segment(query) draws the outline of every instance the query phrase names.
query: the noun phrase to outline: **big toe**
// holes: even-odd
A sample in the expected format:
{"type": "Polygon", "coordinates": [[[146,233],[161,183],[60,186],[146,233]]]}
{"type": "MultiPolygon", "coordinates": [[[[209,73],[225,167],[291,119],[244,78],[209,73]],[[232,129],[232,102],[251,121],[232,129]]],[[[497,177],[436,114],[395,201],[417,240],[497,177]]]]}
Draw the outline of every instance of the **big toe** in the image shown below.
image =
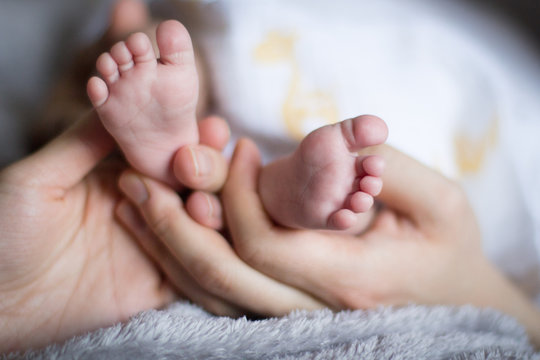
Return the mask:
{"type": "Polygon", "coordinates": [[[355,214],[351,210],[347,209],[340,209],[329,216],[327,224],[327,230],[344,230],[348,229],[354,225],[356,218],[355,214]]]}
{"type": "Polygon", "coordinates": [[[157,29],[156,38],[161,62],[167,64],[183,64],[187,62],[194,63],[194,56],[192,43],[188,31],[180,22],[173,20],[169,20],[160,24],[157,29]]]}
{"type": "Polygon", "coordinates": [[[357,151],[362,149],[362,148],[381,144],[386,141],[388,134],[388,129],[386,123],[378,117],[370,115],[365,115],[350,119],[340,122],[342,133],[350,151],[357,151]]]}

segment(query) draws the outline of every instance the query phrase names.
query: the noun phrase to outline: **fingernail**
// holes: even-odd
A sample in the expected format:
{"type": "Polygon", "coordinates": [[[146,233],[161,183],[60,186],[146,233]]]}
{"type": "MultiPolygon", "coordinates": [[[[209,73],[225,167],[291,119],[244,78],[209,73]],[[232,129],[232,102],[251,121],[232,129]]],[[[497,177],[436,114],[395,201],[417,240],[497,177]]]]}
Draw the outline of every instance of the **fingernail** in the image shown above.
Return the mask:
{"type": "Polygon", "coordinates": [[[212,218],[215,217],[214,211],[214,207],[210,197],[208,194],[204,194],[205,199],[207,203],[208,208],[207,209],[207,216],[208,218],[212,218]]]}
{"type": "Polygon", "coordinates": [[[207,217],[209,225],[215,229],[221,229],[223,224],[222,223],[223,218],[222,216],[220,203],[216,203],[216,198],[204,193],[208,208],[207,217]]]}
{"type": "Polygon", "coordinates": [[[130,173],[121,176],[119,182],[119,186],[123,193],[133,202],[138,205],[144,203],[148,198],[148,193],[146,187],[142,181],[137,175],[130,173]]]}
{"type": "Polygon", "coordinates": [[[208,153],[201,149],[196,149],[193,147],[189,147],[190,154],[193,162],[193,165],[196,177],[202,177],[210,175],[212,168],[212,162],[210,157],[208,153]]]}

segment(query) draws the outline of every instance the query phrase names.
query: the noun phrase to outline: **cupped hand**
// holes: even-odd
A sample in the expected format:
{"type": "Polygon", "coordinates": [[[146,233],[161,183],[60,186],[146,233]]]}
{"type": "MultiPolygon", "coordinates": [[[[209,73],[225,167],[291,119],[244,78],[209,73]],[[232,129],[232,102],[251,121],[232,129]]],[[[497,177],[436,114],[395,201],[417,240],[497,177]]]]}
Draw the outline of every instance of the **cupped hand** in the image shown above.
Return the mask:
{"type": "Polygon", "coordinates": [[[465,258],[456,259],[457,254],[477,259],[481,257],[479,242],[480,236],[473,215],[463,198],[458,186],[432,172],[388,147],[380,147],[373,151],[386,159],[387,169],[383,177],[384,187],[378,200],[388,205],[381,209],[369,230],[360,236],[331,232],[286,229],[276,225],[267,217],[256,191],[256,186],[259,167],[259,155],[253,143],[244,139],[239,144],[231,165],[230,176],[223,192],[223,200],[233,243],[240,256],[251,265],[279,279],[285,279],[292,284],[309,290],[339,308],[364,308],[383,303],[404,304],[414,296],[425,302],[438,303],[436,286],[447,286],[450,279],[441,279],[441,271],[447,276],[446,268],[453,269],[458,262],[472,263],[465,258]],[[418,294],[401,294],[404,289],[414,289],[418,294]],[[457,218],[460,226],[454,226],[457,218]],[[437,281],[429,282],[434,277],[437,281]]]}
{"type": "Polygon", "coordinates": [[[481,251],[481,236],[472,210],[460,186],[392,148],[385,145],[366,149],[363,155],[376,154],[386,159],[386,169],[383,177],[384,187],[379,199],[383,205],[368,231],[358,237],[336,233],[285,229],[275,225],[267,216],[257,193],[257,178],[260,166],[259,154],[254,144],[248,140],[242,140],[238,145],[230,166],[229,177],[222,193],[223,205],[234,248],[242,259],[254,268],[276,279],[312,294],[335,308],[369,308],[379,305],[404,305],[409,303],[458,305],[469,304],[481,307],[492,307],[514,316],[524,324],[538,344],[540,337],[540,315],[530,302],[486,260],[481,251]]]}
{"type": "MultiPolygon", "coordinates": [[[[114,148],[114,143],[93,113],[86,119],[34,154],[2,170],[0,174],[0,330],[0,352],[42,345],[124,320],[142,310],[160,307],[174,299],[169,285],[114,215],[121,196],[117,188],[117,177],[125,167],[120,160],[108,160],[96,165],[114,148]]],[[[210,135],[208,129],[215,128],[215,120],[202,123],[201,136],[208,144],[219,146],[223,141],[218,132],[210,135]]],[[[207,148],[209,154],[217,155],[207,148]]]]}
{"type": "MultiPolygon", "coordinates": [[[[246,265],[237,255],[226,238],[212,227],[207,226],[208,219],[214,217],[208,210],[218,210],[222,207],[215,196],[204,192],[197,193],[207,198],[194,199],[194,203],[207,210],[199,219],[194,219],[176,193],[163,184],[131,171],[125,171],[119,181],[120,187],[129,200],[122,201],[118,208],[117,215],[155,262],[163,270],[171,284],[187,298],[218,315],[238,316],[251,313],[259,315],[283,315],[293,309],[315,309],[325,306],[310,295],[275,280],[246,265]]],[[[221,215],[215,214],[220,220],[221,215]]]]}

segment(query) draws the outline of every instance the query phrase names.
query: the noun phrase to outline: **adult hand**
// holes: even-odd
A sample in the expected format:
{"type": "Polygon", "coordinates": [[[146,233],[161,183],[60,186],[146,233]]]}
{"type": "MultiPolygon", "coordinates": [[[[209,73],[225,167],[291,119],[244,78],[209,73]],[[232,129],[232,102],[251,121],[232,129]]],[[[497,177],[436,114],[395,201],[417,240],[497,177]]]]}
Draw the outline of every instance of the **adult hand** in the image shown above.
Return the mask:
{"type": "MultiPolygon", "coordinates": [[[[117,188],[117,178],[124,165],[118,161],[107,161],[95,167],[114,148],[114,143],[93,112],[84,120],[39,151],[0,172],[0,352],[42,345],[124,320],[142,310],[160,307],[173,299],[173,292],[160,273],[113,215],[121,196],[117,188]]],[[[216,119],[201,123],[201,141],[214,145],[221,143],[219,132],[208,132],[216,127],[216,119]]],[[[217,159],[218,155],[207,148],[211,158],[217,159]]]]}
{"type": "Polygon", "coordinates": [[[379,199],[385,206],[378,214],[370,229],[361,236],[300,230],[290,230],[275,226],[265,213],[257,192],[257,178],[260,165],[259,155],[254,144],[244,139],[238,145],[230,167],[230,174],[222,194],[224,208],[235,250],[246,263],[276,279],[312,294],[336,308],[369,308],[379,305],[403,305],[408,303],[461,305],[470,304],[481,307],[493,307],[514,316],[526,326],[534,342],[540,345],[540,315],[533,305],[486,260],[481,251],[481,238],[474,215],[460,186],[388,146],[366,149],[365,154],[375,154],[385,157],[387,164],[383,177],[384,187],[379,199]]]}
{"type": "MultiPolygon", "coordinates": [[[[213,228],[206,226],[208,218],[222,218],[219,214],[210,215],[213,210],[218,210],[222,207],[216,197],[207,193],[197,193],[207,197],[207,201],[201,198],[193,200],[196,205],[205,210],[199,219],[195,219],[190,215],[177,194],[165,185],[131,171],[125,171],[119,181],[120,187],[129,199],[121,202],[117,214],[124,224],[147,252],[163,270],[172,284],[186,297],[217,315],[239,316],[248,313],[280,316],[294,309],[315,309],[325,306],[309,295],[275,280],[249,267],[238,257],[226,238],[213,228]]],[[[217,171],[215,178],[221,178],[217,171]]],[[[190,177],[187,170],[184,175],[190,177]]]]}

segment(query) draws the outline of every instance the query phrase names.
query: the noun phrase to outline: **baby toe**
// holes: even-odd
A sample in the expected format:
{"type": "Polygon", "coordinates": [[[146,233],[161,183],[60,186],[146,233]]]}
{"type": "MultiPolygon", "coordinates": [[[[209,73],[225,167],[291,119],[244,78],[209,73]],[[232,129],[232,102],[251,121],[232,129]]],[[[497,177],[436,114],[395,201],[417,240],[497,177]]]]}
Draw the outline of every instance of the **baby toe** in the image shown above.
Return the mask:
{"type": "Polygon", "coordinates": [[[96,62],[96,69],[100,74],[107,84],[112,84],[117,81],[119,77],[119,73],[118,66],[116,62],[112,57],[110,53],[104,53],[99,56],[96,62]]]}
{"type": "Polygon", "coordinates": [[[366,193],[372,196],[375,196],[379,195],[382,189],[383,183],[381,178],[379,177],[369,176],[365,176],[360,180],[359,184],[359,188],[361,191],[366,193]]]}
{"type": "Polygon", "coordinates": [[[385,166],[385,162],[383,158],[379,156],[375,155],[371,155],[364,158],[360,159],[358,173],[361,174],[374,176],[379,177],[383,174],[385,166]]]}
{"type": "Polygon", "coordinates": [[[160,59],[162,63],[176,65],[183,64],[187,62],[194,63],[194,57],[193,48],[189,34],[185,27],[180,22],[173,20],[162,22],[157,29],[156,38],[160,54],[160,59]]]}
{"type": "Polygon", "coordinates": [[[130,51],[127,47],[125,42],[122,41],[117,43],[111,48],[110,53],[115,62],[118,64],[118,68],[121,73],[130,70],[134,65],[132,53],[130,51]]]}
{"type": "Polygon", "coordinates": [[[131,35],[126,42],[127,47],[131,52],[133,56],[135,63],[156,62],[156,56],[153,49],[152,44],[149,38],[146,34],[140,32],[131,35]]]}
{"type": "Polygon", "coordinates": [[[367,212],[373,205],[374,201],[373,196],[363,191],[359,191],[352,194],[349,199],[349,209],[355,213],[360,213],[367,212]]]}
{"type": "Polygon", "coordinates": [[[365,147],[381,144],[385,142],[388,135],[388,129],[385,122],[381,119],[375,116],[369,115],[365,115],[354,118],[345,120],[339,123],[343,137],[349,150],[352,151],[358,151],[365,147]]]}
{"type": "Polygon", "coordinates": [[[327,224],[327,230],[344,230],[348,229],[354,225],[356,218],[355,214],[351,210],[345,209],[340,209],[329,216],[327,224]]]}
{"type": "Polygon", "coordinates": [[[106,83],[101,79],[97,77],[93,77],[88,80],[87,86],[87,92],[88,96],[94,107],[99,107],[105,103],[108,97],[109,92],[106,83]]]}

